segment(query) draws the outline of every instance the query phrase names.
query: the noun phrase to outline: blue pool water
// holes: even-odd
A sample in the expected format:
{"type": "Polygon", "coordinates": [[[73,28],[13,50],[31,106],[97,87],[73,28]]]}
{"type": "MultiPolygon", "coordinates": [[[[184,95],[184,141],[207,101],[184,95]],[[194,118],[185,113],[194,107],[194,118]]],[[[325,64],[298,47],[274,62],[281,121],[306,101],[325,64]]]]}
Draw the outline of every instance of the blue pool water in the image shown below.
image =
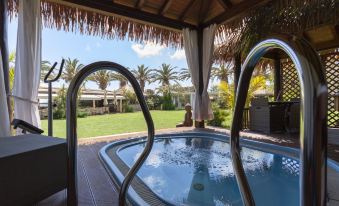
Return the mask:
{"type": "MultiPolygon", "coordinates": [[[[233,171],[230,153],[230,145],[223,141],[211,138],[197,137],[187,137],[156,139],[151,153],[137,175],[154,193],[166,202],[176,205],[242,205],[240,194],[233,171]]],[[[268,205],[283,206],[290,205],[288,206],[298,205],[299,201],[299,162],[295,159],[254,149],[247,147],[242,147],[242,158],[245,170],[256,204],[263,206],[268,205]]],[[[130,167],[137,159],[144,147],[144,142],[139,142],[135,143],[129,143],[124,145],[116,152],[119,158],[130,167]]]]}

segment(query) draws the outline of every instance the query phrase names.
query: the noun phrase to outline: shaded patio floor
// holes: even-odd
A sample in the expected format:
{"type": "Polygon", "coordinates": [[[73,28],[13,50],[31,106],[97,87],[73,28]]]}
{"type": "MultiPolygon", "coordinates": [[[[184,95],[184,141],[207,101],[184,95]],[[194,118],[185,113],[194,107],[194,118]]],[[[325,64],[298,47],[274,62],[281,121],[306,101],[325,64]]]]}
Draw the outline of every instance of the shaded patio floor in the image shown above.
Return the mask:
{"type": "MultiPolygon", "coordinates": [[[[79,195],[79,205],[87,206],[99,206],[118,205],[118,192],[115,188],[109,176],[100,161],[98,155],[99,150],[105,145],[116,140],[135,137],[146,136],[146,132],[135,132],[137,133],[132,133],[117,135],[91,138],[81,139],[79,141],[78,154],[78,173],[79,195]]],[[[297,135],[289,135],[281,134],[265,135],[257,133],[245,131],[241,133],[243,137],[269,143],[292,147],[299,147],[299,140],[297,135]]],[[[37,204],[39,206],[62,206],[66,205],[66,192],[62,191],[37,204]]],[[[229,134],[229,130],[217,128],[209,127],[206,129],[180,128],[159,130],[155,134],[191,131],[205,131],[229,134]]],[[[328,173],[328,181],[332,184],[328,186],[330,195],[338,198],[331,200],[329,205],[339,205],[339,191],[335,187],[339,185],[339,178],[335,178],[334,174],[328,173]]],[[[339,162],[339,145],[329,145],[328,149],[329,157],[339,162]]]]}

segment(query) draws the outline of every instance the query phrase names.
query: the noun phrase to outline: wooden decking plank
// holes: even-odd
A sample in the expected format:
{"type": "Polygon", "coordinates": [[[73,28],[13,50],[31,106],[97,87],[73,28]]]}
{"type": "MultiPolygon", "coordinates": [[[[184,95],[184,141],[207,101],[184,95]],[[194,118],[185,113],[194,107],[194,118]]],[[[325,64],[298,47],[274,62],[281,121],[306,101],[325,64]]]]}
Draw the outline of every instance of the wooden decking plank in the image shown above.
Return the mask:
{"type": "Polygon", "coordinates": [[[82,149],[83,148],[79,147],[78,152],[78,199],[79,205],[91,205],[96,206],[96,203],[94,193],[92,188],[90,182],[88,175],[87,168],[86,169],[85,163],[86,159],[83,157],[85,152],[87,151],[82,151],[82,149]]]}
{"type": "Polygon", "coordinates": [[[92,150],[90,145],[84,145],[79,147],[84,151],[81,154],[85,168],[87,173],[89,184],[92,189],[95,202],[97,203],[106,204],[104,203],[111,204],[111,205],[116,203],[117,205],[117,198],[118,200],[116,193],[113,188],[110,180],[98,157],[97,152],[93,151],[92,150]]]}

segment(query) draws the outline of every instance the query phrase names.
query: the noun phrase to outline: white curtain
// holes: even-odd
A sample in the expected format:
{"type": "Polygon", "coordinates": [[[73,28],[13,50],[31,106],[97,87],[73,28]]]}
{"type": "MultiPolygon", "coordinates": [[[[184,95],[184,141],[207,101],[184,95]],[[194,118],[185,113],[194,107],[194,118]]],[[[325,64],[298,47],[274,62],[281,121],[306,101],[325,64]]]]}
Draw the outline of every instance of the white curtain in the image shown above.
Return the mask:
{"type": "Polygon", "coordinates": [[[187,62],[188,66],[191,76],[191,80],[194,87],[195,88],[194,101],[192,105],[193,113],[192,118],[198,121],[199,114],[201,102],[198,100],[200,100],[199,95],[199,69],[198,48],[198,40],[197,31],[186,28],[183,31],[184,48],[187,62]]]}
{"type": "Polygon", "coordinates": [[[216,28],[215,24],[204,29],[203,34],[203,49],[202,47],[203,55],[202,65],[203,75],[203,84],[204,86],[202,95],[200,95],[199,90],[199,65],[198,42],[197,30],[191,30],[187,28],[183,30],[184,47],[186,56],[186,58],[191,76],[192,83],[195,88],[195,95],[193,107],[193,117],[196,121],[209,120],[214,118],[213,113],[211,107],[209,96],[207,91],[209,82],[212,63],[213,58],[214,42],[214,37],[216,28]]]}
{"type": "Polygon", "coordinates": [[[3,64],[1,56],[2,56],[1,51],[0,49],[0,55],[1,53],[0,60],[0,137],[9,136],[10,136],[10,123],[8,109],[7,101],[7,97],[5,87],[4,77],[3,68],[3,64]]]}
{"type": "Polygon", "coordinates": [[[202,96],[202,106],[201,106],[203,109],[201,114],[202,118],[206,120],[210,120],[214,118],[212,109],[211,108],[211,104],[208,92],[208,87],[210,79],[211,69],[213,61],[214,43],[215,32],[218,25],[214,24],[203,30],[203,61],[202,59],[203,80],[204,86],[202,96]]]}
{"type": "Polygon", "coordinates": [[[14,103],[14,110],[15,118],[24,120],[40,128],[40,119],[38,107],[38,91],[40,80],[41,54],[41,25],[40,4],[40,0],[20,0],[19,3],[18,29],[16,54],[14,87],[13,91],[14,103]]]}

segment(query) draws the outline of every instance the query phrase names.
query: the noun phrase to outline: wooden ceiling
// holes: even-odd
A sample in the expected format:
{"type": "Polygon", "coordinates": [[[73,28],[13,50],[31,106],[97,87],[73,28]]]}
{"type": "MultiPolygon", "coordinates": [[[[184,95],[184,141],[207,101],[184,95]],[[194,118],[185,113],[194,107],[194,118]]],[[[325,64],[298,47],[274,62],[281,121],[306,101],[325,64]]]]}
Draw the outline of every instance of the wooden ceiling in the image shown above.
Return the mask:
{"type": "Polygon", "coordinates": [[[152,23],[176,29],[181,29],[187,27],[191,28],[204,27],[214,23],[220,24],[241,16],[245,14],[249,11],[272,0],[62,0],[64,1],[107,12],[135,19],[149,23],[152,23]]]}

